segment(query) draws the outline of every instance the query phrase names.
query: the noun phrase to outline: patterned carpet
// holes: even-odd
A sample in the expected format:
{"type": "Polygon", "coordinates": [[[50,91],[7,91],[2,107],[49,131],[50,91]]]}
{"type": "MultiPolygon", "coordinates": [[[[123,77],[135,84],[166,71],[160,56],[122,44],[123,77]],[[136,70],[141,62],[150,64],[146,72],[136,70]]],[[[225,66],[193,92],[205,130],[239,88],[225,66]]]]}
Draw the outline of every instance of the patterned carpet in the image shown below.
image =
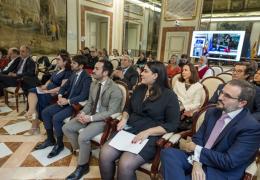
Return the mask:
{"type": "MultiPolygon", "coordinates": [[[[21,119],[25,113],[26,104],[23,102],[19,102],[19,112],[16,112],[15,103],[10,103],[9,107],[14,110],[8,113],[0,112],[0,142],[5,144],[13,153],[0,159],[0,179],[6,180],[13,179],[54,179],[56,180],[61,179],[65,179],[75,168],[77,164],[77,157],[74,155],[70,155],[49,165],[45,167],[36,159],[34,157],[31,153],[36,145],[41,142],[46,138],[44,134],[44,129],[45,128],[41,127],[41,135],[28,136],[24,136],[22,132],[15,135],[9,135],[7,131],[3,127],[7,125],[11,125],[20,122],[26,121],[26,119],[21,119]]],[[[99,167],[98,166],[98,161],[95,157],[91,157],[90,166],[90,172],[84,176],[84,179],[100,179],[99,167]]],[[[150,179],[148,175],[138,172],[138,179],[150,179]]],[[[0,100],[0,107],[7,107],[3,102],[3,97],[0,100]]],[[[65,146],[69,148],[69,144],[65,137],[65,146]]]]}

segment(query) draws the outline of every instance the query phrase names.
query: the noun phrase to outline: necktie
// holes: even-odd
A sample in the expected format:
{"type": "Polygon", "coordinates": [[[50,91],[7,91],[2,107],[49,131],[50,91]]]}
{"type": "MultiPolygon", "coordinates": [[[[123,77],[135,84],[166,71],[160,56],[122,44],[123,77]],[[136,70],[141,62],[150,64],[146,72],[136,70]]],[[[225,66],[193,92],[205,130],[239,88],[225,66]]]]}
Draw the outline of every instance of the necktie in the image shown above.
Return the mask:
{"type": "Polygon", "coordinates": [[[96,112],[98,102],[101,90],[101,85],[103,84],[99,83],[99,85],[95,99],[94,104],[92,108],[91,115],[95,114],[96,112]]]}
{"type": "Polygon", "coordinates": [[[78,74],[76,74],[73,80],[72,86],[69,97],[70,99],[73,94],[77,80],[78,74]]]}
{"type": "Polygon", "coordinates": [[[224,120],[229,117],[227,113],[224,113],[217,121],[213,129],[207,142],[205,146],[205,148],[209,149],[213,148],[212,147],[219,135],[222,131],[223,128],[225,124],[225,121],[224,120]]]}

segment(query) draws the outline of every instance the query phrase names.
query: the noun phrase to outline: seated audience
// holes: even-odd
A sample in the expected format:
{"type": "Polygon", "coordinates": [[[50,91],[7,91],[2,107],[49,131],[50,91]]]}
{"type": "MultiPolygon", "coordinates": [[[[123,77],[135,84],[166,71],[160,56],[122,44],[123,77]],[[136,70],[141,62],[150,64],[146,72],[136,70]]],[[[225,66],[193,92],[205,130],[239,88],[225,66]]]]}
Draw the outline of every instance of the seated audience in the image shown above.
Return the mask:
{"type": "Polygon", "coordinates": [[[143,68],[147,62],[147,60],[145,56],[145,53],[143,52],[141,52],[140,56],[136,63],[136,66],[140,68],[143,68]]]}
{"type": "Polygon", "coordinates": [[[182,54],[180,60],[179,59],[179,64],[178,64],[181,69],[185,64],[187,64],[189,61],[190,63],[190,60],[187,54],[182,54]]]}
{"type": "Polygon", "coordinates": [[[36,65],[35,63],[30,56],[31,52],[31,50],[28,46],[22,45],[20,48],[20,54],[21,60],[18,65],[16,69],[12,72],[10,72],[6,75],[1,74],[0,77],[0,95],[3,95],[3,89],[7,87],[16,87],[17,83],[17,80],[23,78],[29,78],[32,80],[28,81],[23,81],[22,87],[24,91],[26,91],[31,88],[36,86],[38,83],[37,78],[35,72],[36,65]]]}
{"type": "Polygon", "coordinates": [[[68,52],[64,53],[59,52],[56,58],[57,66],[59,70],[53,73],[50,79],[43,85],[36,88],[33,88],[29,90],[28,99],[28,110],[26,114],[27,118],[32,121],[32,126],[28,133],[24,134],[26,135],[30,135],[39,134],[39,124],[40,122],[36,119],[42,120],[41,113],[44,108],[51,104],[51,103],[55,98],[57,96],[60,89],[60,86],[64,85],[71,75],[72,74],[71,69],[71,62],[70,57],[68,52]]]}
{"type": "Polygon", "coordinates": [[[133,86],[134,86],[138,83],[139,75],[137,71],[133,68],[131,59],[130,57],[125,55],[125,56],[122,57],[121,63],[121,67],[116,70],[112,73],[113,80],[120,80],[124,82],[128,85],[128,89],[132,90],[133,86]]]}
{"type": "Polygon", "coordinates": [[[47,157],[50,158],[57,156],[64,148],[62,127],[65,119],[73,114],[73,109],[72,105],[87,100],[89,95],[89,90],[91,82],[91,78],[83,68],[84,66],[86,56],[82,55],[77,55],[72,58],[71,68],[74,72],[72,76],[68,80],[60,89],[58,95],[58,99],[57,103],[49,106],[45,108],[42,112],[42,118],[47,134],[47,139],[42,143],[36,146],[34,150],[42,149],[46,149],[44,148],[55,145],[50,152],[47,157]],[[57,143],[54,137],[54,130],[57,141],[57,143]]]}
{"type": "Polygon", "coordinates": [[[86,66],[86,69],[90,69],[92,73],[92,69],[93,70],[95,65],[98,60],[98,58],[97,49],[92,47],[90,50],[90,55],[92,56],[88,58],[86,66]]]}
{"type": "Polygon", "coordinates": [[[177,59],[178,59],[177,55],[172,55],[168,63],[167,68],[167,72],[168,78],[171,78],[177,74],[181,72],[181,68],[177,65],[177,59]]]}
{"type": "Polygon", "coordinates": [[[113,58],[117,58],[119,55],[119,53],[117,49],[113,49],[112,53],[114,54],[112,54],[113,58]]]}
{"type": "Polygon", "coordinates": [[[123,113],[122,118],[117,127],[118,131],[123,129],[127,123],[128,127],[127,131],[136,135],[132,143],[138,143],[148,138],[149,140],[142,150],[137,155],[130,152],[123,152],[114,148],[108,144],[109,142],[102,146],[100,154],[99,164],[101,175],[101,179],[108,180],[114,179],[116,165],[115,161],[119,159],[117,171],[117,179],[122,179],[129,180],[136,179],[135,170],[143,164],[152,160],[156,153],[156,142],[160,137],[162,135],[168,132],[176,131],[179,124],[179,104],[176,96],[169,86],[166,69],[163,63],[159,62],[148,62],[145,66],[141,76],[142,80],[142,84],[135,89],[131,98],[129,104],[123,113]]]}
{"type": "MultiPolygon", "coordinates": [[[[244,80],[249,81],[254,74],[254,71],[250,65],[251,64],[245,63],[237,63],[234,68],[232,72],[232,79],[244,80]]],[[[256,86],[254,86],[256,91],[256,95],[252,102],[247,103],[247,109],[248,107],[253,116],[256,120],[260,121],[260,88],[256,86]]],[[[218,100],[218,92],[220,92],[223,88],[225,84],[220,84],[209,101],[208,103],[211,104],[216,104],[218,100]]]]}
{"type": "Polygon", "coordinates": [[[193,136],[191,140],[184,140],[180,141],[180,149],[170,148],[162,150],[161,155],[162,169],[164,180],[170,180],[176,178],[179,180],[195,179],[204,180],[209,179],[220,180],[227,179],[234,180],[243,179],[245,170],[254,159],[260,145],[260,124],[254,119],[249,111],[246,107],[254,97],[255,93],[255,88],[248,82],[241,80],[232,80],[225,85],[221,92],[220,91],[216,108],[211,108],[206,112],[205,119],[198,131],[193,136]]]}
{"type": "Polygon", "coordinates": [[[87,58],[87,59],[91,58],[90,51],[91,50],[87,47],[84,47],[83,52],[82,50],[82,55],[86,56],[87,58]]]}
{"type": "Polygon", "coordinates": [[[3,48],[0,48],[0,69],[4,68],[7,64],[8,64],[9,60],[7,57],[7,49],[3,48]]]}
{"type": "Polygon", "coordinates": [[[109,59],[108,53],[105,47],[104,49],[103,47],[102,52],[102,57],[105,58],[103,59],[108,61],[109,59]]]}
{"type": "Polygon", "coordinates": [[[260,85],[260,69],[258,69],[255,74],[253,79],[253,83],[257,86],[259,87],[260,85]]]}
{"type": "Polygon", "coordinates": [[[14,47],[13,48],[9,48],[8,53],[9,62],[5,67],[1,69],[1,74],[9,75],[7,74],[14,72],[16,70],[19,63],[21,59],[21,57],[19,55],[19,49],[18,49],[14,47]]]}
{"type": "Polygon", "coordinates": [[[180,78],[177,80],[173,89],[177,96],[180,104],[180,108],[183,112],[181,116],[181,123],[179,129],[180,130],[186,130],[191,128],[192,123],[192,119],[193,113],[199,109],[202,104],[201,103],[203,87],[201,83],[199,83],[199,79],[197,71],[193,64],[189,63],[185,65],[184,65],[182,69],[180,78]]]}
{"type": "Polygon", "coordinates": [[[208,61],[206,56],[201,56],[198,62],[199,66],[198,65],[198,70],[199,78],[201,79],[205,79],[207,77],[213,76],[213,71],[210,69],[209,68],[207,64],[208,61]]]}
{"type": "Polygon", "coordinates": [[[97,81],[92,82],[90,90],[89,98],[86,104],[81,112],[73,119],[64,125],[62,129],[65,135],[71,143],[73,150],[79,150],[78,164],[76,170],[65,179],[70,180],[77,180],[81,178],[84,174],[88,173],[89,169],[89,163],[91,148],[91,144],[90,140],[94,137],[103,132],[106,124],[104,120],[113,114],[120,112],[120,110],[122,99],[122,93],[118,86],[109,78],[113,70],[113,65],[108,61],[103,60],[97,62],[94,69],[93,73],[93,77],[97,81]],[[100,97],[100,91],[103,94],[100,97]]]}

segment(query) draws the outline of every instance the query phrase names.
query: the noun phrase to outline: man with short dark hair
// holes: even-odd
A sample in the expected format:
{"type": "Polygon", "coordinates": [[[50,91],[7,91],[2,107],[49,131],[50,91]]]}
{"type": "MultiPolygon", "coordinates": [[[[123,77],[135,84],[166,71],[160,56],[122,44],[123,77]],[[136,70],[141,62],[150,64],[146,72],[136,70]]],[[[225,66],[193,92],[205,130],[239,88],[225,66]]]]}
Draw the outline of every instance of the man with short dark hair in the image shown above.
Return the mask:
{"type": "Polygon", "coordinates": [[[90,140],[94,137],[103,132],[105,125],[105,119],[115,113],[120,112],[120,109],[122,101],[122,93],[119,88],[110,78],[110,76],[113,70],[113,66],[111,62],[103,60],[101,60],[96,63],[95,68],[93,72],[93,77],[97,81],[92,82],[90,90],[89,98],[86,104],[81,112],[73,119],[69,122],[64,125],[62,129],[64,133],[68,138],[74,150],[79,149],[78,165],[75,171],[66,178],[68,180],[77,180],[81,178],[84,174],[88,173],[89,169],[89,159],[91,148],[90,140]]]}
{"type": "Polygon", "coordinates": [[[8,74],[15,71],[21,59],[21,57],[19,55],[19,50],[17,48],[13,47],[14,48],[9,48],[8,51],[8,57],[10,60],[10,62],[2,69],[1,74],[9,75],[8,74]]]}
{"type": "MultiPolygon", "coordinates": [[[[249,81],[254,74],[254,70],[251,68],[250,64],[241,63],[237,63],[234,67],[233,71],[232,72],[232,79],[243,80],[249,81]]],[[[253,116],[256,120],[260,121],[260,88],[254,85],[254,86],[256,93],[254,100],[247,104],[247,109],[248,107],[253,116]]],[[[211,104],[216,104],[218,100],[218,92],[220,92],[223,88],[225,84],[220,84],[209,101],[208,103],[211,104]]]]}
{"type": "Polygon", "coordinates": [[[139,76],[138,72],[134,69],[132,65],[132,61],[129,55],[124,55],[121,60],[121,69],[115,70],[112,75],[114,81],[115,80],[120,80],[124,82],[128,85],[128,89],[131,90],[138,82],[139,76]]]}
{"type": "Polygon", "coordinates": [[[180,145],[181,150],[173,148],[164,149],[161,153],[161,157],[163,174],[165,180],[173,179],[177,177],[178,180],[195,179],[201,180],[210,179],[219,180],[226,179],[235,180],[242,179],[246,168],[254,159],[260,145],[260,124],[253,117],[247,108],[244,107],[254,98],[255,90],[251,84],[243,80],[232,80],[226,84],[219,94],[217,107],[208,109],[205,115],[204,121],[199,129],[193,136],[191,140],[184,140],[180,141],[180,145]]]}
{"type": "Polygon", "coordinates": [[[47,134],[47,138],[44,142],[40,144],[35,147],[36,150],[41,149],[54,145],[52,151],[48,155],[48,159],[56,156],[64,149],[63,138],[63,134],[62,130],[63,122],[66,118],[71,116],[73,113],[73,109],[72,105],[86,100],[89,96],[89,90],[91,82],[91,77],[83,69],[85,62],[85,55],[77,55],[72,58],[72,62],[71,67],[74,72],[72,76],[68,80],[59,90],[58,99],[57,103],[49,106],[42,111],[42,117],[47,134]],[[54,137],[53,129],[55,130],[55,134],[57,139],[57,143],[54,137]]]}

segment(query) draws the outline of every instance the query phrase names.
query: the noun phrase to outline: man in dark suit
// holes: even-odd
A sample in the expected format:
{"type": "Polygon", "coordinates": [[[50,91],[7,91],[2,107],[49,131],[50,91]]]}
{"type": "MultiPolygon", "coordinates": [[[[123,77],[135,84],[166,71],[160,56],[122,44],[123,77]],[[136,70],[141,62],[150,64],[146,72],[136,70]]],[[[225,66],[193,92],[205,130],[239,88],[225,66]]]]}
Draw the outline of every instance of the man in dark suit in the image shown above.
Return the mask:
{"type": "MultiPolygon", "coordinates": [[[[241,63],[237,63],[239,64],[236,64],[232,72],[232,79],[236,79],[249,81],[254,74],[254,70],[251,68],[250,64],[241,63]]],[[[254,85],[254,86],[256,93],[254,100],[247,104],[247,108],[249,109],[253,116],[256,120],[260,121],[260,88],[254,85]]],[[[210,104],[214,104],[217,103],[218,99],[218,92],[220,92],[223,88],[225,84],[220,84],[209,101],[208,103],[210,104]]]]}
{"type": "Polygon", "coordinates": [[[121,60],[121,69],[115,70],[112,75],[114,81],[115,80],[120,80],[124,82],[128,85],[128,89],[130,90],[138,83],[139,75],[137,71],[132,67],[132,62],[131,58],[127,55],[124,55],[122,59],[121,60]]]}
{"type": "Polygon", "coordinates": [[[10,73],[15,71],[16,70],[19,63],[21,59],[21,57],[19,55],[19,49],[15,48],[9,48],[8,53],[8,57],[10,60],[10,61],[2,70],[0,76],[3,74],[8,75],[10,73]]]}
{"type": "MultiPolygon", "coordinates": [[[[20,48],[20,55],[21,59],[16,69],[12,72],[10,72],[6,75],[4,75],[0,76],[0,94],[3,94],[3,89],[7,87],[15,87],[17,84],[17,80],[26,77],[30,77],[36,79],[35,77],[36,77],[35,71],[36,65],[35,63],[30,56],[31,52],[31,50],[28,46],[24,45],[23,44],[20,48]]],[[[35,86],[36,82],[33,81],[23,84],[23,89],[26,90],[35,86]]]]}
{"type": "Polygon", "coordinates": [[[74,73],[62,87],[60,88],[57,103],[49,106],[42,111],[42,117],[47,134],[47,139],[43,143],[36,146],[35,148],[36,150],[41,149],[54,145],[52,151],[48,155],[48,159],[58,155],[64,148],[63,139],[63,135],[62,128],[64,119],[65,119],[73,114],[73,109],[72,105],[84,101],[88,99],[90,86],[91,82],[91,78],[83,68],[86,61],[85,60],[86,57],[83,55],[77,55],[73,57],[71,67],[74,73]],[[57,143],[56,143],[53,132],[53,129],[55,129],[55,134],[57,139],[57,143]]]}
{"type": "Polygon", "coordinates": [[[176,176],[179,180],[190,179],[194,179],[203,180],[207,179],[222,180],[224,179],[237,180],[242,178],[247,167],[254,159],[260,145],[260,124],[253,117],[249,111],[245,106],[254,98],[255,90],[249,82],[242,80],[232,80],[225,85],[219,95],[217,107],[215,108],[211,108],[206,112],[204,121],[198,131],[193,135],[192,140],[184,141],[186,140],[180,141],[180,146],[181,150],[172,148],[163,149],[161,155],[163,175],[165,180],[172,179],[176,176]]]}

